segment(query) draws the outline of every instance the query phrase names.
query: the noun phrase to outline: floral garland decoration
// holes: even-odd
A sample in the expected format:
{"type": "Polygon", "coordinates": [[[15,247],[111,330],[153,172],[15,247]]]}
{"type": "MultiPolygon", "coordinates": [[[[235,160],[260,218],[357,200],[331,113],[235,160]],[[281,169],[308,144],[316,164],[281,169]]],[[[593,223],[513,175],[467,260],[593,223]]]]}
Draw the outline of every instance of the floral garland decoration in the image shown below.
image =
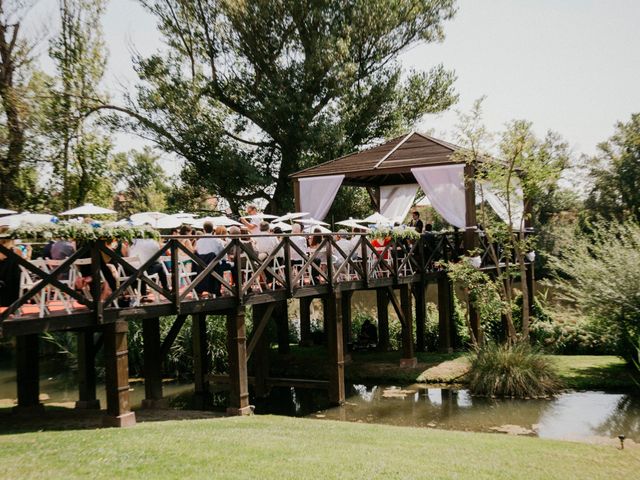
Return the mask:
{"type": "Polygon", "coordinates": [[[367,236],[371,239],[383,239],[389,237],[395,241],[412,240],[416,240],[420,238],[420,234],[413,228],[409,227],[409,228],[400,226],[391,228],[387,227],[384,227],[372,230],[367,236]]]}
{"type": "Polygon", "coordinates": [[[81,223],[52,223],[48,224],[33,225],[31,224],[23,224],[16,228],[10,229],[6,232],[6,236],[13,239],[30,240],[43,240],[47,241],[62,238],[85,242],[100,240],[124,240],[130,242],[136,239],[154,239],[158,240],[160,236],[158,232],[150,227],[146,226],[112,225],[97,226],[81,223]]]}

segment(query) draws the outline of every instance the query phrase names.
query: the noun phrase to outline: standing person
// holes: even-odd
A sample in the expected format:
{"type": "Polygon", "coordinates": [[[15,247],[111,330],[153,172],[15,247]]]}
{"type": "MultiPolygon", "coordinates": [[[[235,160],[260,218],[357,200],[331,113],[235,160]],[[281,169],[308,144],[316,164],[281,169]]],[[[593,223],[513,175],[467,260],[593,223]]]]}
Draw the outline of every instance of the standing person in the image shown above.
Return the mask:
{"type": "Polygon", "coordinates": [[[246,207],[247,217],[241,217],[240,220],[249,230],[249,233],[254,234],[258,233],[260,229],[261,218],[258,217],[259,213],[256,204],[250,204],[246,207]]]}
{"type": "Polygon", "coordinates": [[[415,229],[418,233],[422,233],[423,229],[423,223],[421,219],[420,218],[420,214],[418,211],[414,211],[413,213],[412,211],[412,220],[410,221],[409,226],[415,228],[415,229]]]}
{"type": "MultiPolygon", "coordinates": [[[[218,238],[213,237],[214,233],[214,225],[210,222],[205,222],[203,226],[204,236],[196,241],[195,250],[197,255],[206,263],[211,263],[223,251],[225,247],[222,241],[218,238]]],[[[212,275],[209,275],[199,283],[195,288],[196,292],[206,298],[210,293],[218,297],[221,293],[221,284],[219,280],[212,275]]],[[[221,277],[226,270],[230,270],[231,266],[228,264],[226,254],[214,268],[214,271],[221,277]]],[[[195,266],[197,272],[203,271],[197,263],[195,266]]]]}
{"type": "MultiPolygon", "coordinates": [[[[4,307],[8,307],[19,298],[20,286],[20,280],[21,272],[16,256],[6,256],[0,252],[0,306],[4,307]]],[[[14,241],[10,239],[0,239],[0,244],[10,250],[14,250],[14,241]]]]}

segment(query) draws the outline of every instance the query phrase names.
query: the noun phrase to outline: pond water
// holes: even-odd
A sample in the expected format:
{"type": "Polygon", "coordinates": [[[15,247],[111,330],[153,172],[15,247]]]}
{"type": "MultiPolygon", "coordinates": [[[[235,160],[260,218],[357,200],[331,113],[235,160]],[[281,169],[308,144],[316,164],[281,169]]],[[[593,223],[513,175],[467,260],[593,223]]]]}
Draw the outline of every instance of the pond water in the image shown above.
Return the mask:
{"type": "MultiPolygon", "coordinates": [[[[564,393],[552,399],[513,400],[472,397],[465,389],[428,388],[424,385],[411,385],[406,387],[349,385],[347,389],[347,403],[341,407],[329,408],[326,390],[301,389],[280,387],[272,389],[266,399],[251,398],[256,414],[275,414],[322,419],[468,431],[499,432],[522,434],[546,438],[587,441],[597,438],[616,438],[620,433],[640,444],[640,396],[592,391],[564,393]]],[[[59,403],[72,404],[77,398],[77,385],[67,374],[41,378],[41,392],[45,394],[44,403],[59,403]]],[[[9,368],[0,368],[0,405],[11,405],[16,396],[15,371],[9,368]]],[[[175,400],[173,405],[189,407],[194,385],[171,382],[164,385],[165,396],[175,400]]],[[[133,408],[139,407],[144,396],[144,386],[142,382],[131,383],[130,397],[133,408]]],[[[98,393],[101,405],[105,406],[104,388],[99,386],[98,393]]],[[[225,396],[217,394],[215,398],[222,409],[225,396]]]]}
{"type": "Polygon", "coordinates": [[[564,393],[552,399],[527,400],[495,399],[472,397],[465,389],[427,388],[423,385],[414,385],[402,388],[396,387],[352,385],[345,406],[327,409],[326,393],[307,390],[286,389],[274,390],[266,401],[256,401],[256,413],[274,413],[324,419],[470,431],[515,433],[555,439],[578,440],[590,440],[596,437],[616,438],[621,434],[640,443],[640,398],[625,394],[618,394],[592,391],[564,393]]]}

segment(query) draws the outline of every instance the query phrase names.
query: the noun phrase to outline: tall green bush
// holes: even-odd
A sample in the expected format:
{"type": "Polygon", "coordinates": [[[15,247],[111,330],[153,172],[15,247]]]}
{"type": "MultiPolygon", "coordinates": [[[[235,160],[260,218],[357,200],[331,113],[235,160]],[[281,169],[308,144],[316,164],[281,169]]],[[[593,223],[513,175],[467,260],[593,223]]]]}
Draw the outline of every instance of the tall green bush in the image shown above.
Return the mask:
{"type": "Polygon", "coordinates": [[[569,241],[565,242],[565,248],[551,261],[555,271],[554,279],[560,299],[568,303],[590,317],[594,327],[611,337],[615,346],[615,353],[630,361],[636,352],[636,344],[640,336],[640,226],[632,222],[620,223],[599,223],[591,225],[588,233],[575,233],[569,241]]]}

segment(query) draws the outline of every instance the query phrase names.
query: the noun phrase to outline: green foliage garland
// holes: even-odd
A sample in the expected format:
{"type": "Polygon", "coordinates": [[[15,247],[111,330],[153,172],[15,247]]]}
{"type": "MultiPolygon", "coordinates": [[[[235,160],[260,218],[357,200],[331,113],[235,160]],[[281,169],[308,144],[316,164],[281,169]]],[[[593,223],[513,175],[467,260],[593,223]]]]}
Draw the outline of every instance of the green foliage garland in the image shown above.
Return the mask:
{"type": "Polygon", "coordinates": [[[390,236],[393,241],[410,240],[416,240],[420,238],[420,235],[414,228],[395,227],[393,228],[384,228],[373,230],[368,234],[368,239],[384,239],[390,236]]]}
{"type": "Polygon", "coordinates": [[[24,224],[17,228],[11,229],[7,232],[7,236],[12,239],[31,240],[49,240],[63,238],[86,242],[100,240],[125,240],[129,242],[135,239],[142,238],[160,239],[159,233],[150,227],[144,226],[112,225],[107,225],[96,227],[82,223],[52,223],[43,225],[34,225],[24,224]]]}

